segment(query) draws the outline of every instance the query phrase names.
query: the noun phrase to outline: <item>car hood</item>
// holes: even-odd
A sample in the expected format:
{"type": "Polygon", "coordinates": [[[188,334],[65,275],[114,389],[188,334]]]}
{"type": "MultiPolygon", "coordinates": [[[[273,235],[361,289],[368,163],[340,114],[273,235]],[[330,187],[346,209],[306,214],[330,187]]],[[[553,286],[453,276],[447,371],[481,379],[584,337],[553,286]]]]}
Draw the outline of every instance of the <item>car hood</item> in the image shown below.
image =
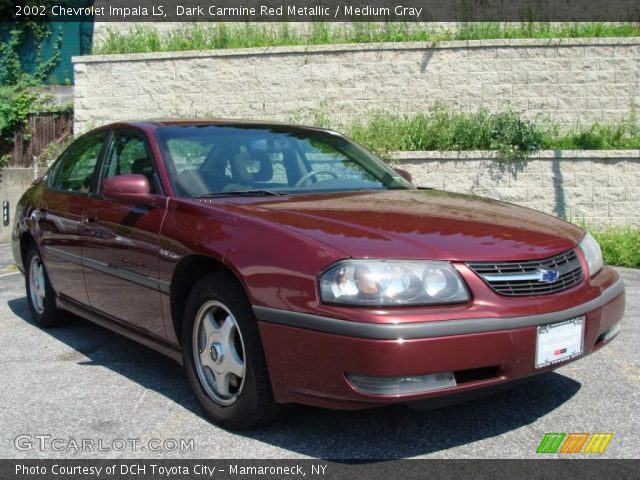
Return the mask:
{"type": "Polygon", "coordinates": [[[543,258],[563,252],[575,246],[583,234],[581,229],[555,217],[518,206],[484,198],[433,190],[390,190],[272,197],[216,199],[202,201],[236,213],[274,223],[312,238],[341,251],[347,256],[365,258],[434,259],[457,261],[490,260],[498,261],[543,258]]]}

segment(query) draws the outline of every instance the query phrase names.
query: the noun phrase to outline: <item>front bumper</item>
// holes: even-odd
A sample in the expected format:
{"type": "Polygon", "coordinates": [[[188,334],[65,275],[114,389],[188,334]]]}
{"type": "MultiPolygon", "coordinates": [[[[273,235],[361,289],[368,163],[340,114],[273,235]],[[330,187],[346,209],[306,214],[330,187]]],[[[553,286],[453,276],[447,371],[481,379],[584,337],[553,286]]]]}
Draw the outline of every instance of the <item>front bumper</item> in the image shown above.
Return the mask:
{"type": "Polygon", "coordinates": [[[486,387],[493,387],[555,369],[568,361],[541,369],[534,368],[537,326],[564,321],[585,314],[583,353],[578,359],[593,352],[608,343],[613,337],[605,338],[608,331],[623,318],[625,299],[623,280],[617,277],[595,298],[563,310],[513,317],[471,318],[388,324],[356,322],[255,306],[275,397],[281,403],[302,403],[328,408],[357,409],[392,403],[409,402],[441,396],[458,394],[486,387]],[[358,390],[347,379],[348,372],[373,377],[418,376],[453,371],[457,382],[456,386],[406,395],[371,395],[358,390]]]}

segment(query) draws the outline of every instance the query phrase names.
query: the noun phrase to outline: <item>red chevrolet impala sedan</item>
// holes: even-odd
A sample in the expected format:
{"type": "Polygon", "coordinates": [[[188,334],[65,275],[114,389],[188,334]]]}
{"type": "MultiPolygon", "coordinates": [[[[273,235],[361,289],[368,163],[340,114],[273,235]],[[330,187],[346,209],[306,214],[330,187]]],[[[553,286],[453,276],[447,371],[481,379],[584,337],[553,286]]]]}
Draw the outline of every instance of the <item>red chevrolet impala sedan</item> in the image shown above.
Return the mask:
{"type": "Polygon", "coordinates": [[[617,334],[625,303],[623,280],[603,263],[599,244],[580,228],[551,216],[494,200],[413,187],[406,172],[390,168],[366,150],[334,131],[292,125],[238,121],[149,121],[112,124],[87,133],[76,140],[19,201],[13,241],[14,260],[25,274],[28,304],[36,324],[49,328],[70,311],[154,348],[183,364],[200,405],[212,420],[228,428],[252,428],[273,419],[286,403],[301,403],[330,408],[357,409],[400,402],[419,405],[439,397],[451,400],[462,394],[473,394],[549,371],[603,347],[617,334]]]}

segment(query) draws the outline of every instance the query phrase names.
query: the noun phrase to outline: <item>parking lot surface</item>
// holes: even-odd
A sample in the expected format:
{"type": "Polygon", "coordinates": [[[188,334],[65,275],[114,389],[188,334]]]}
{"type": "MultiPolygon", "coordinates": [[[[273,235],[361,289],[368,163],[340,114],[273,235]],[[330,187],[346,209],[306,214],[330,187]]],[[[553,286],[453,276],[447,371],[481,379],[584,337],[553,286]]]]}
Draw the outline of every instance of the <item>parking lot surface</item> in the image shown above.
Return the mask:
{"type": "Polygon", "coordinates": [[[202,416],[180,366],[157,353],[87,321],[72,319],[60,328],[42,330],[31,324],[22,277],[11,265],[9,246],[0,246],[0,351],[3,357],[0,372],[0,458],[137,458],[176,457],[209,458],[281,458],[378,459],[420,457],[443,458],[535,458],[538,445],[546,432],[610,432],[614,434],[602,458],[637,458],[640,441],[640,363],[639,358],[640,270],[619,269],[627,285],[627,311],[619,337],[607,347],[586,358],[503,393],[475,401],[436,410],[419,412],[400,406],[357,412],[340,412],[297,406],[279,423],[261,430],[239,433],[228,432],[211,424],[202,416]]]}

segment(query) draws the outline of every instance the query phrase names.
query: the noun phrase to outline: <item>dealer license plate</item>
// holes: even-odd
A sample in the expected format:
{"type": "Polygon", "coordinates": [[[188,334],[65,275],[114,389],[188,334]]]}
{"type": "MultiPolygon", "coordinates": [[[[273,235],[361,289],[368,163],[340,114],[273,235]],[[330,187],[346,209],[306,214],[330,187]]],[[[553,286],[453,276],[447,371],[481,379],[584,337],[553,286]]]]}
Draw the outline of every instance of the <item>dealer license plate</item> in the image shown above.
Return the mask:
{"type": "Polygon", "coordinates": [[[583,337],[585,316],[580,316],[567,321],[537,327],[537,337],[535,367],[541,368],[577,357],[583,353],[583,337]]]}

